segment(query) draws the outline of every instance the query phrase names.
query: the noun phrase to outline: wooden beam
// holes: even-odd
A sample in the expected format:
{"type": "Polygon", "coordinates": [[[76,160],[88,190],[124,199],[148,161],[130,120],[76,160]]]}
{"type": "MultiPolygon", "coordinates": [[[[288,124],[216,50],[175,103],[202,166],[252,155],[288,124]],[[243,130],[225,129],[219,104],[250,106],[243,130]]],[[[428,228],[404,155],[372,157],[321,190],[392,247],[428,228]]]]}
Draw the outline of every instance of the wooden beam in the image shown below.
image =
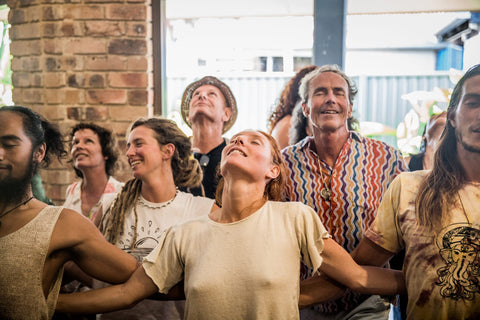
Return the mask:
{"type": "Polygon", "coordinates": [[[347,11],[348,14],[381,14],[404,13],[440,12],[476,11],[480,11],[480,0],[348,0],[347,11]]]}

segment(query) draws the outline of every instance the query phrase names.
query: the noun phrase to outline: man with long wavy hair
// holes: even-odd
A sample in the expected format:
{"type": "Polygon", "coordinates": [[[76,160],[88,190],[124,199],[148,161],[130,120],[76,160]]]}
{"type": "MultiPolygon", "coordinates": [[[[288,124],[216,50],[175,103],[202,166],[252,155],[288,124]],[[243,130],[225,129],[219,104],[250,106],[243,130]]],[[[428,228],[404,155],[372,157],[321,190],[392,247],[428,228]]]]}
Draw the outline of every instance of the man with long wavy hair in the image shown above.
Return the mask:
{"type": "Polygon", "coordinates": [[[406,253],[403,269],[405,275],[409,300],[407,308],[407,319],[476,319],[480,317],[480,200],[480,65],[476,65],[467,71],[454,88],[447,111],[447,122],[436,152],[434,156],[434,165],[432,171],[418,171],[401,174],[392,184],[385,195],[379,208],[376,219],[353,254],[359,264],[383,265],[395,253],[405,247],[406,253]]]}

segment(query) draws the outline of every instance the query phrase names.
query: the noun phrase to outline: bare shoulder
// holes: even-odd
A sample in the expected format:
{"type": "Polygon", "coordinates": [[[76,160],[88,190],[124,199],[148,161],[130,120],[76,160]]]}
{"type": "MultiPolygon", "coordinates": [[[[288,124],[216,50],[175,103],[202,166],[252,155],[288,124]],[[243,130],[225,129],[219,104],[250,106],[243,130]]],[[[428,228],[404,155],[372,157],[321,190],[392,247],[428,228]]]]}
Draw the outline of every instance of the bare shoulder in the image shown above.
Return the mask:
{"type": "Polygon", "coordinates": [[[279,145],[280,149],[282,149],[287,146],[288,146],[288,136],[289,130],[291,126],[291,121],[290,123],[291,116],[287,115],[279,121],[273,129],[271,134],[275,139],[279,145]]]}
{"type": "Polygon", "coordinates": [[[53,249],[59,249],[72,248],[86,240],[94,238],[103,238],[101,234],[94,224],[91,221],[81,214],[73,210],[64,208],[61,212],[58,219],[52,234],[51,243],[53,245],[53,249]]]}
{"type": "Polygon", "coordinates": [[[57,226],[61,227],[65,231],[72,231],[75,229],[85,229],[83,228],[89,229],[96,230],[95,225],[87,218],[83,215],[73,210],[64,208],[60,214],[57,222],[57,226]]]}

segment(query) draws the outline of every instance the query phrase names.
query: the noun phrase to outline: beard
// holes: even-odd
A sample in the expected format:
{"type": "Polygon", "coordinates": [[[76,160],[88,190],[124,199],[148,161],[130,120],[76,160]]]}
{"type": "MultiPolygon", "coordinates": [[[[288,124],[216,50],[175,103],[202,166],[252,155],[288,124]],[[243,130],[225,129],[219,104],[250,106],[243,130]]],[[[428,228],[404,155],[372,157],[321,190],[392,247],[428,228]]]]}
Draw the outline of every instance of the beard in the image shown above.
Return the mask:
{"type": "Polygon", "coordinates": [[[464,149],[467,151],[474,153],[480,153],[480,147],[479,147],[469,144],[463,140],[463,137],[461,133],[457,130],[455,130],[455,134],[458,142],[460,142],[464,149]]]}
{"type": "Polygon", "coordinates": [[[0,180],[0,202],[7,204],[17,204],[25,200],[27,192],[31,187],[31,181],[34,174],[37,168],[37,164],[33,160],[33,153],[32,155],[23,176],[15,178],[9,177],[0,180]]]}

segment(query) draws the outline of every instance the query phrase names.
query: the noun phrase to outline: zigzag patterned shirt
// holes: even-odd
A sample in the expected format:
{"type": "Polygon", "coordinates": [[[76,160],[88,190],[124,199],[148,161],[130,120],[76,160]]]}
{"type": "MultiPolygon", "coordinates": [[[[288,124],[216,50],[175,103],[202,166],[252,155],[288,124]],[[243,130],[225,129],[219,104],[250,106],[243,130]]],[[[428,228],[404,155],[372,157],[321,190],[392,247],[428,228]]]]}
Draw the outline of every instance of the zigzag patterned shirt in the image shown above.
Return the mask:
{"type": "MultiPolygon", "coordinates": [[[[338,243],[349,252],[356,247],[373,221],[383,194],[395,176],[408,169],[400,152],[383,142],[361,136],[356,132],[351,131],[349,137],[343,147],[333,167],[320,160],[317,155],[312,137],[308,137],[294,145],[284,148],[282,152],[287,168],[287,174],[285,196],[287,201],[299,201],[310,206],[316,211],[327,230],[338,243]],[[320,195],[320,190],[324,187],[320,170],[322,170],[324,180],[328,184],[331,179],[331,194],[330,201],[324,200],[320,195]]],[[[348,290],[345,296],[335,301],[319,305],[314,309],[324,313],[336,313],[343,310],[350,310],[368,297],[357,295],[348,290]]],[[[311,276],[311,270],[305,267],[302,271],[302,279],[311,276]]]]}

